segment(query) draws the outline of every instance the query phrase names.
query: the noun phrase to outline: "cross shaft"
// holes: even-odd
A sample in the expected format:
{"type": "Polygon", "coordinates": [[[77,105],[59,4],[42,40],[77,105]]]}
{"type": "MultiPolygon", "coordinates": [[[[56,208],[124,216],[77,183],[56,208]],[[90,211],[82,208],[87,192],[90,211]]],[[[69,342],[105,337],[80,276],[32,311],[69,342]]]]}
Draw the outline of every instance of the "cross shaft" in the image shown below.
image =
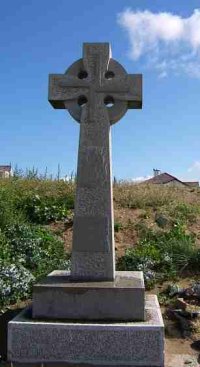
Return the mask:
{"type": "Polygon", "coordinates": [[[80,124],[80,134],[78,160],[76,195],[73,231],[72,262],[72,278],[90,280],[113,280],[115,276],[115,264],[113,210],[112,183],[111,154],[111,145],[110,124],[119,120],[128,108],[141,108],[141,75],[128,75],[119,63],[111,59],[111,53],[109,43],[101,44],[84,44],[83,53],[83,59],[73,64],[64,75],[58,74],[50,75],[49,92],[49,100],[54,108],[63,108],[68,109],[70,113],[80,124]],[[107,108],[107,102],[112,102],[113,106],[107,108]]]}

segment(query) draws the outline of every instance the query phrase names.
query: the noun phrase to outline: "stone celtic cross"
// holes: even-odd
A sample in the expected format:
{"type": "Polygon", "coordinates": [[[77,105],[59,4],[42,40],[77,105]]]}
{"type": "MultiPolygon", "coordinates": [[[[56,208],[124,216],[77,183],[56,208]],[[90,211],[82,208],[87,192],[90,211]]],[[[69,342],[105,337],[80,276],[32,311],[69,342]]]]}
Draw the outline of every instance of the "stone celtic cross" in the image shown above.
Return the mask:
{"type": "Polygon", "coordinates": [[[123,67],[116,61],[111,58],[111,52],[109,43],[84,43],[83,48],[83,58],[73,63],[64,74],[51,74],[49,80],[49,101],[55,109],[67,109],[72,117],[80,123],[80,134],[78,160],[76,197],[73,232],[72,259],[72,265],[71,278],[77,280],[113,280],[115,276],[115,259],[113,213],[112,182],[111,155],[111,144],[110,125],[118,121],[126,112],[130,108],[142,108],[142,76],[138,74],[133,75],[127,74],[123,67]]]}

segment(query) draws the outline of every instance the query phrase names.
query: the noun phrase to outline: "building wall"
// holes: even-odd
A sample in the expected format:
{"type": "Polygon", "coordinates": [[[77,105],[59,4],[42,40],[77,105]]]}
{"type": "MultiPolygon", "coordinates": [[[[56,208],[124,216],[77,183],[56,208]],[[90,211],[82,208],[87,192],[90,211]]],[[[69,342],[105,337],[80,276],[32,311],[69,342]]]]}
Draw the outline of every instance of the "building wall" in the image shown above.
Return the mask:
{"type": "Polygon", "coordinates": [[[166,186],[172,186],[175,187],[173,186],[180,187],[184,187],[186,186],[182,183],[178,181],[174,180],[172,181],[171,181],[167,183],[163,184],[166,186]]]}
{"type": "Polygon", "coordinates": [[[0,178],[9,178],[11,175],[12,174],[8,171],[0,171],[0,178]]]}

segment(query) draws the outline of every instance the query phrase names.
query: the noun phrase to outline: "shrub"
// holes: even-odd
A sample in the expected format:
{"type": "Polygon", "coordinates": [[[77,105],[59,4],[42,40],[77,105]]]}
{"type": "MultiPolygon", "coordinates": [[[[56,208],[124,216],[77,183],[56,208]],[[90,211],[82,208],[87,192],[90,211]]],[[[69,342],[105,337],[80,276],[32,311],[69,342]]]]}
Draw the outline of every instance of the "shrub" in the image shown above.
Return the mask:
{"type": "Polygon", "coordinates": [[[11,259],[10,253],[9,246],[7,239],[3,232],[2,232],[0,228],[0,266],[4,263],[10,263],[11,259]]]}
{"type": "Polygon", "coordinates": [[[115,232],[119,232],[123,227],[123,225],[121,223],[117,222],[114,224],[114,230],[115,232]]]}
{"type": "Polygon", "coordinates": [[[35,279],[31,272],[20,264],[16,264],[12,263],[10,264],[4,263],[0,260],[0,305],[1,307],[5,306],[9,304],[25,298],[29,296],[32,285],[35,279]]]}
{"type": "Polygon", "coordinates": [[[62,265],[66,259],[66,255],[64,249],[63,242],[56,237],[44,228],[32,226],[25,224],[18,225],[7,226],[4,233],[7,240],[7,244],[5,248],[1,246],[0,251],[0,258],[2,257],[2,253],[6,248],[7,258],[10,262],[14,262],[13,261],[22,265],[26,268],[32,271],[32,272],[37,278],[62,265]]]}
{"type": "Polygon", "coordinates": [[[66,254],[64,250],[63,242],[56,237],[44,228],[26,224],[16,224],[6,227],[4,233],[0,232],[0,305],[3,306],[21,299],[25,298],[30,295],[32,283],[56,269],[63,269],[68,270],[70,267],[69,255],[66,254]]]}
{"type": "Polygon", "coordinates": [[[17,179],[12,178],[7,180],[1,179],[0,182],[0,225],[1,229],[5,225],[16,222],[18,223],[27,221],[39,224],[46,224],[52,221],[58,220],[62,220],[71,215],[70,209],[74,209],[74,194],[75,184],[72,182],[56,181],[33,179],[17,179]]]}
{"type": "Polygon", "coordinates": [[[5,189],[7,188],[0,187],[0,228],[3,229],[6,225],[18,222],[18,223],[24,221],[24,217],[22,212],[21,211],[16,209],[14,199],[13,201],[13,196],[11,195],[10,190],[5,189]]]}
{"type": "MultiPolygon", "coordinates": [[[[192,268],[192,264],[197,253],[197,251],[194,246],[195,242],[195,237],[191,234],[187,234],[183,225],[177,222],[168,232],[161,232],[163,231],[156,232],[147,229],[142,232],[142,237],[139,241],[138,246],[134,248],[126,250],[125,255],[118,260],[117,266],[119,270],[140,270],[144,272],[144,276],[147,286],[151,286],[157,279],[161,280],[173,278],[175,275],[180,274],[183,270],[192,268]]],[[[200,259],[200,251],[199,253],[199,261],[200,259]]]]}
{"type": "Polygon", "coordinates": [[[171,208],[170,213],[172,217],[177,218],[175,219],[184,223],[192,223],[196,222],[196,220],[199,213],[200,215],[200,208],[196,204],[190,205],[192,204],[187,204],[183,202],[182,203],[178,203],[178,204],[171,208]]]}
{"type": "Polygon", "coordinates": [[[70,265],[69,255],[65,254],[63,242],[49,231],[37,224],[45,224],[57,220],[62,220],[66,218],[71,218],[71,212],[69,208],[73,208],[74,202],[74,184],[57,181],[43,181],[32,179],[27,180],[18,178],[20,179],[14,179],[0,180],[0,306],[8,304],[22,298],[26,298],[30,294],[32,282],[37,280],[46,275],[53,270],[58,269],[69,269],[70,265]]]}
{"type": "Polygon", "coordinates": [[[47,224],[53,221],[63,220],[72,215],[69,209],[73,208],[74,203],[72,198],[57,198],[49,196],[41,196],[38,194],[26,197],[24,201],[20,203],[22,209],[30,222],[40,224],[47,224]]]}

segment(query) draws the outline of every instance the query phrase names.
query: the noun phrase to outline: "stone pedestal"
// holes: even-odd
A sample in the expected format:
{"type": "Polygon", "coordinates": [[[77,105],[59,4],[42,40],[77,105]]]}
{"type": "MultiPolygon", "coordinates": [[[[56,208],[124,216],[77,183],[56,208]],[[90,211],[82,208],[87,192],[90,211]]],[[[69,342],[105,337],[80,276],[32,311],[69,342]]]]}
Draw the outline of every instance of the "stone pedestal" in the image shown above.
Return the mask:
{"type": "Polygon", "coordinates": [[[73,364],[83,365],[86,364],[94,366],[117,366],[164,367],[164,329],[163,322],[156,296],[147,296],[146,305],[146,321],[140,322],[103,322],[82,321],[78,322],[66,321],[51,321],[33,320],[31,314],[31,309],[26,309],[10,322],[8,328],[8,357],[12,362],[31,363],[64,363],[69,366],[73,364]]]}
{"type": "Polygon", "coordinates": [[[44,319],[98,320],[108,320],[133,321],[144,320],[144,303],[145,292],[143,276],[143,272],[116,272],[116,276],[114,281],[90,282],[76,282],[71,280],[70,273],[66,271],[54,271],[42,281],[35,285],[33,291],[33,310],[32,314],[33,318],[44,319]]]}

